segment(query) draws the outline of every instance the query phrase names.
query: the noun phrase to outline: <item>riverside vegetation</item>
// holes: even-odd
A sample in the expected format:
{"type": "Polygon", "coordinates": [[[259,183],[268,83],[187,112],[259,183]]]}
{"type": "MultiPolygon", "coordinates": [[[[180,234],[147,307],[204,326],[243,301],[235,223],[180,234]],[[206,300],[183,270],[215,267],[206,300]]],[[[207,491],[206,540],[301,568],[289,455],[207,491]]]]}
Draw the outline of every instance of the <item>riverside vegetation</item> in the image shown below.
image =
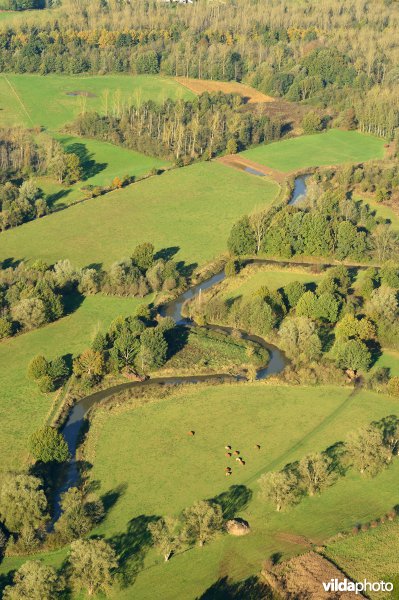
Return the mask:
{"type": "MultiPolygon", "coordinates": [[[[383,550],[396,529],[399,420],[398,318],[399,314],[398,162],[397,3],[377,0],[370,6],[355,0],[326,4],[271,1],[268,11],[248,0],[225,4],[140,2],[51,2],[48,6],[15,0],[5,7],[19,12],[0,21],[0,258],[0,371],[2,375],[0,446],[4,458],[0,478],[0,585],[4,599],[83,597],[153,598],[274,597],[274,591],[257,576],[265,558],[275,563],[313,546],[355,578],[364,576],[355,554],[376,541],[383,550]],[[187,77],[203,80],[234,82],[234,90],[192,93],[187,77]],[[262,92],[254,103],[240,94],[240,81],[262,92]],[[301,174],[306,196],[291,195],[301,174]],[[238,538],[230,534],[235,528],[249,534],[238,538]],[[378,533],[365,531],[379,519],[378,533]]],[[[366,564],[377,576],[387,576],[374,552],[366,564]]]]}

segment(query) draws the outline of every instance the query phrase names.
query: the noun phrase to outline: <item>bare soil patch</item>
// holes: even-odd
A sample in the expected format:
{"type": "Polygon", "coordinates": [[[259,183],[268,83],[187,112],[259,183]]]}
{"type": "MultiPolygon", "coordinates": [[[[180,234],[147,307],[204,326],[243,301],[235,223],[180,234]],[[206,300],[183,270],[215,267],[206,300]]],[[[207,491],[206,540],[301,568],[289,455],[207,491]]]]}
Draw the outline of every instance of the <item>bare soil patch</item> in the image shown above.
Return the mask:
{"type": "Polygon", "coordinates": [[[217,159],[220,162],[225,165],[248,173],[254,175],[264,175],[272,178],[279,183],[282,183],[287,178],[287,174],[258,163],[238,155],[233,154],[231,155],[226,155],[217,159]]]}
{"type": "Polygon", "coordinates": [[[334,564],[316,552],[308,552],[308,553],[298,556],[274,566],[264,565],[262,572],[263,579],[285,600],[337,600],[341,599],[350,600],[359,600],[365,597],[359,593],[357,595],[353,592],[325,592],[323,586],[323,582],[328,582],[332,579],[337,579],[341,582],[346,577],[344,573],[337,568],[334,564]]]}
{"type": "Polygon", "coordinates": [[[198,95],[207,92],[218,92],[220,91],[226,94],[231,93],[236,93],[242,96],[247,104],[258,103],[265,103],[274,102],[274,98],[263,93],[247,85],[234,81],[226,82],[211,80],[201,80],[189,78],[177,77],[176,80],[191,91],[198,95]]]}
{"type": "Polygon", "coordinates": [[[70,91],[66,92],[66,95],[69,96],[79,96],[93,98],[97,95],[87,91],[76,90],[78,91],[70,91]]]}

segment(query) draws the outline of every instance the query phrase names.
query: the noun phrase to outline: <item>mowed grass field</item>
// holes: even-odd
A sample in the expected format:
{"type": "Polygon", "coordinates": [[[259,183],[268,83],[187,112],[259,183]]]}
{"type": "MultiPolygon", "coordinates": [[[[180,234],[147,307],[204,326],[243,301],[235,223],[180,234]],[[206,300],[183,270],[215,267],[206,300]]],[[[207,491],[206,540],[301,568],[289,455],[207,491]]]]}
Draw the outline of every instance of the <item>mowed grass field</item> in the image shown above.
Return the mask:
{"type": "Polygon", "coordinates": [[[44,76],[30,74],[2,74],[0,80],[0,126],[22,125],[27,127],[42,126],[51,130],[58,130],[84,110],[113,114],[124,105],[136,104],[150,99],[158,103],[170,98],[192,98],[196,96],[172,78],[147,75],[134,75],[78,76],[52,75],[44,76]],[[89,96],[79,95],[79,91],[90,95],[89,96]],[[78,95],[68,95],[72,93],[78,93],[78,95]]]}
{"type": "Polygon", "coordinates": [[[140,303],[144,300],[98,296],[87,297],[75,312],[45,327],[0,342],[0,379],[2,383],[0,398],[0,452],[2,456],[0,470],[14,469],[20,468],[26,455],[26,451],[29,435],[37,428],[43,425],[56,395],[40,393],[36,384],[27,378],[27,368],[30,361],[36,354],[42,354],[50,359],[60,355],[70,355],[75,356],[88,346],[97,332],[105,330],[116,316],[132,314],[140,303]]]}
{"type": "Polygon", "coordinates": [[[296,536],[304,536],[317,544],[358,522],[366,522],[386,512],[399,501],[396,482],[399,473],[399,460],[375,479],[363,479],[352,470],[320,496],[304,499],[298,506],[280,514],[258,497],[258,478],[265,471],[278,469],[310,452],[321,451],[344,438],[350,430],[390,414],[399,414],[398,401],[363,390],[352,395],[350,389],[335,387],[298,387],[253,384],[184,388],[170,397],[134,410],[98,411],[89,433],[88,460],[94,464],[89,477],[100,484],[99,493],[118,498],[110,510],[105,521],[95,532],[113,541],[126,559],[121,563],[130,587],[118,591],[116,597],[126,599],[174,598],[191,599],[199,596],[220,578],[227,575],[236,581],[259,572],[263,560],[276,551],[288,555],[305,549],[296,536]],[[216,498],[223,495],[228,516],[240,516],[248,520],[252,528],[251,534],[244,538],[233,538],[225,535],[201,549],[196,548],[177,555],[167,564],[143,542],[148,521],[158,515],[178,515],[181,510],[200,499],[216,498]],[[226,443],[240,451],[247,464],[244,468],[224,456],[226,443]],[[226,465],[232,465],[233,475],[227,479],[224,473],[226,465]],[[190,429],[195,431],[194,438],[187,435],[190,429]],[[255,443],[261,445],[260,452],[254,448],[255,443]]]}
{"type": "Polygon", "coordinates": [[[177,253],[175,257],[188,263],[203,263],[225,251],[227,239],[232,225],[242,214],[250,212],[255,206],[262,205],[266,207],[272,203],[279,191],[277,184],[236,171],[215,162],[198,164],[168,172],[98,198],[93,199],[46,217],[2,233],[0,237],[0,258],[29,259],[40,257],[51,263],[62,258],[69,258],[74,264],[82,266],[100,262],[107,266],[114,261],[130,255],[133,248],[139,243],[146,241],[153,243],[157,250],[173,247],[177,253]]]}
{"type": "Polygon", "coordinates": [[[326,165],[334,165],[344,163],[356,163],[374,159],[381,159],[384,155],[384,140],[354,131],[344,131],[332,129],[320,134],[303,136],[259,146],[243,152],[242,156],[261,164],[286,173],[310,167],[326,165]]]}
{"type": "Polygon", "coordinates": [[[351,577],[359,581],[367,580],[372,582],[382,581],[394,583],[394,590],[389,594],[367,592],[371,599],[399,600],[399,581],[398,564],[399,542],[399,521],[385,523],[377,528],[336,542],[327,546],[326,555],[346,573],[351,577]]]}

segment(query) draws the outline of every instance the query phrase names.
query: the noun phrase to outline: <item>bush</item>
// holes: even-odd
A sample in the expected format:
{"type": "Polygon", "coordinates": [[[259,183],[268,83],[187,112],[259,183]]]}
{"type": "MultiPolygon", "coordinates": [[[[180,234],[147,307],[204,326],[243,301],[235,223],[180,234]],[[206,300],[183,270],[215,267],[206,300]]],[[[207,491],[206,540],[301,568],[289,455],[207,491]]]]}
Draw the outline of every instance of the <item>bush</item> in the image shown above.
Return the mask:
{"type": "Polygon", "coordinates": [[[240,268],[240,264],[239,261],[235,260],[231,260],[226,263],[225,268],[225,273],[226,277],[230,277],[235,275],[239,273],[240,268]]]}
{"type": "Polygon", "coordinates": [[[399,377],[392,377],[389,381],[387,387],[388,393],[393,396],[398,397],[399,397],[399,377]]]}
{"type": "Polygon", "coordinates": [[[49,393],[54,391],[55,389],[55,384],[52,378],[48,375],[44,375],[44,376],[37,380],[40,392],[45,393],[49,393]]]}
{"type": "Polygon", "coordinates": [[[30,451],[35,458],[35,459],[44,463],[53,462],[65,462],[69,457],[69,453],[68,446],[62,434],[58,432],[54,427],[46,426],[33,433],[30,439],[30,451]]]}
{"type": "Polygon", "coordinates": [[[28,366],[28,377],[36,381],[43,378],[44,376],[48,374],[49,364],[45,357],[41,355],[36,355],[31,361],[28,366]]]}

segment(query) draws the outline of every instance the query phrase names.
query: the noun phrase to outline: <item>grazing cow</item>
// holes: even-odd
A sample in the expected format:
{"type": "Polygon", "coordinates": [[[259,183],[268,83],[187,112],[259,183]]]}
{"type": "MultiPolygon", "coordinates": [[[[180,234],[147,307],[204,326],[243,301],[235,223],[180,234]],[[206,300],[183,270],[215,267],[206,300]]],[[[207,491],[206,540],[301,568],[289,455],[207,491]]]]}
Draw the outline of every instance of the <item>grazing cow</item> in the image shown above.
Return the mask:
{"type": "Polygon", "coordinates": [[[237,450],[235,450],[234,453],[235,456],[237,456],[241,453],[237,450]]]}
{"type": "Polygon", "coordinates": [[[231,450],[231,446],[230,445],[226,445],[228,446],[225,446],[226,451],[227,450],[231,450]]]}
{"type": "Polygon", "coordinates": [[[260,450],[261,446],[258,444],[256,444],[255,447],[256,449],[260,450]]]}
{"type": "Polygon", "coordinates": [[[227,457],[231,457],[231,453],[229,452],[228,452],[224,455],[227,457]]]}
{"type": "Polygon", "coordinates": [[[244,460],[241,460],[240,463],[242,466],[246,466],[244,465],[246,464],[244,460]]]}
{"type": "Polygon", "coordinates": [[[238,462],[241,462],[242,459],[240,457],[236,457],[236,459],[234,459],[238,462]]]}
{"type": "Polygon", "coordinates": [[[231,467],[228,466],[224,469],[227,471],[231,471],[231,467]]]}
{"type": "Polygon", "coordinates": [[[195,434],[195,432],[191,430],[190,431],[186,433],[190,436],[194,436],[195,434]]]}
{"type": "Polygon", "coordinates": [[[232,472],[230,471],[226,471],[225,474],[225,476],[231,476],[232,474],[232,472]]]}

